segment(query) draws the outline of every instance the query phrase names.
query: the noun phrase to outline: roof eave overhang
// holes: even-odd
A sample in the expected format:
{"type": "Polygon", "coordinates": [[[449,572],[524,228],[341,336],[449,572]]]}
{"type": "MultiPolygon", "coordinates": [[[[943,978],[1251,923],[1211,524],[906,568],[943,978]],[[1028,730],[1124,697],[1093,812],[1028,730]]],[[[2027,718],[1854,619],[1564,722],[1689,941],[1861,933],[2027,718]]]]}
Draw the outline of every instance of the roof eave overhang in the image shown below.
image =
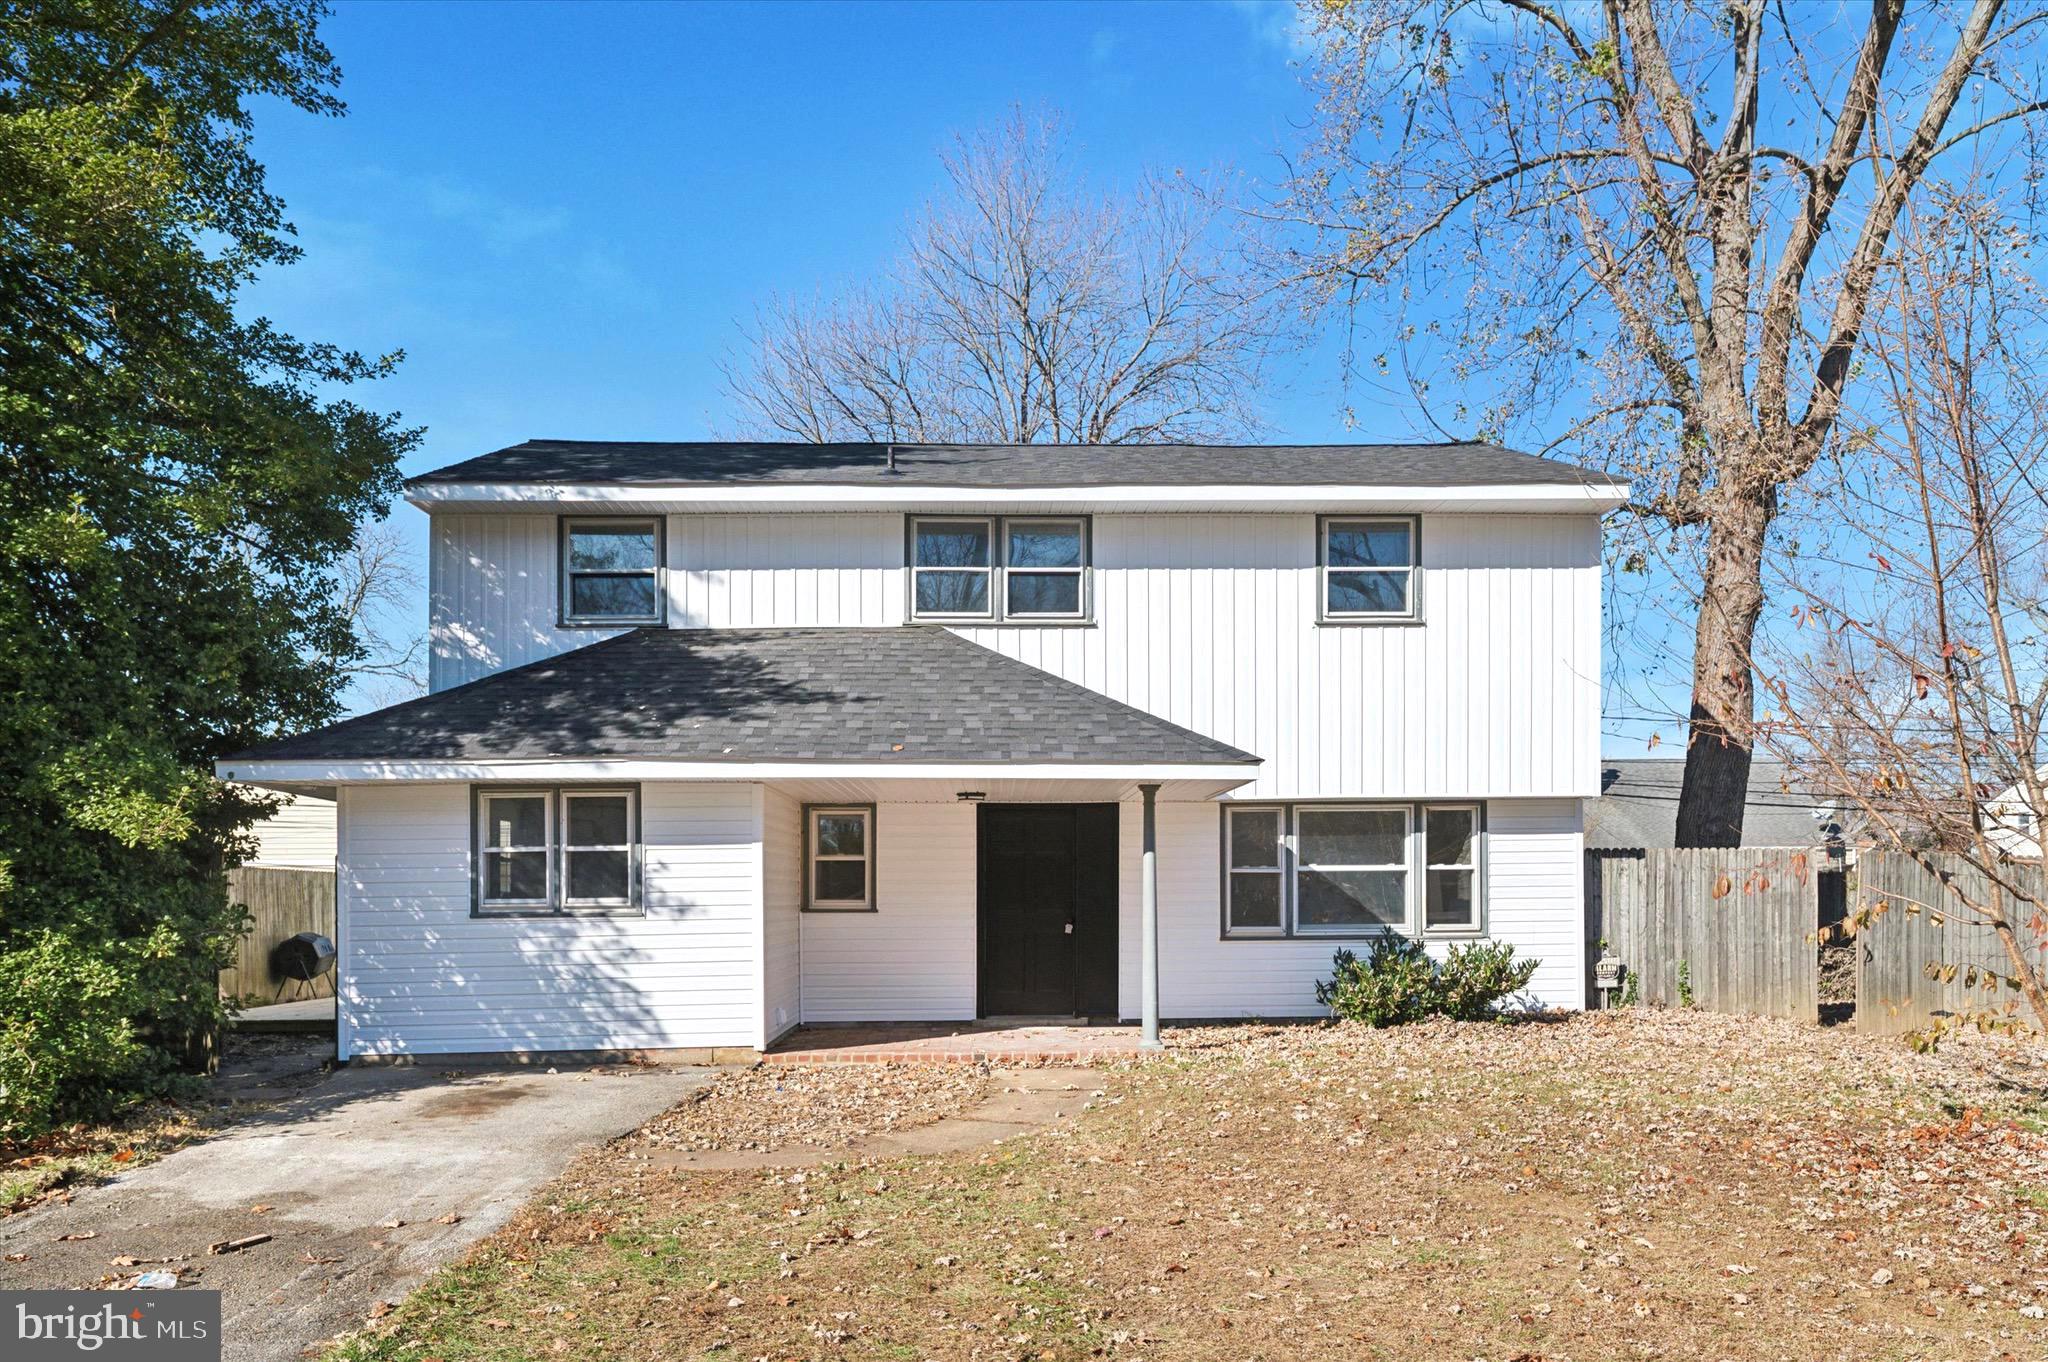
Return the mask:
{"type": "Polygon", "coordinates": [[[1626,483],[1441,485],[1282,484],[1046,486],[803,484],[521,483],[416,482],[408,486],[407,499],[422,510],[451,509],[557,511],[613,506],[640,511],[897,511],[1063,507],[1077,511],[1240,510],[1275,511],[1331,511],[1604,513],[1627,503],[1630,489],[1626,483]]]}
{"type": "Polygon", "coordinates": [[[1010,780],[1094,780],[1148,783],[1212,781],[1233,789],[1255,779],[1261,762],[1167,763],[1078,763],[962,762],[934,763],[795,761],[697,761],[660,758],[566,758],[459,760],[229,758],[216,763],[215,772],[222,779],[257,785],[286,787],[451,782],[553,782],[607,780],[652,780],[753,782],[824,777],[881,781],[1005,779],[1010,780]]]}

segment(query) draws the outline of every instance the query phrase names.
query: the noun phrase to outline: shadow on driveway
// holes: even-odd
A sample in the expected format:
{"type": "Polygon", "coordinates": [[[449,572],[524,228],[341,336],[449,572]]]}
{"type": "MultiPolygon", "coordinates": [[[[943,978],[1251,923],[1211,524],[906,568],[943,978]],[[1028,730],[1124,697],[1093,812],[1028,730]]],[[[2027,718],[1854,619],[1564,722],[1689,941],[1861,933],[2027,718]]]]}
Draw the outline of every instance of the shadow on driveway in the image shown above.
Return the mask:
{"type": "Polygon", "coordinates": [[[396,1301],[432,1271],[502,1224],[580,1149],[634,1129],[710,1079],[715,1070],[673,1067],[457,1070],[422,1067],[359,1067],[279,1085],[279,1100],[214,1137],[57,1204],[0,1221],[0,1252],[27,1258],[0,1262],[0,1285],[11,1289],[111,1287],[155,1266],[182,1271],[182,1286],[223,1291],[225,1358],[284,1359],[362,1322],[378,1300],[396,1301]],[[273,1239],[240,1252],[209,1257],[208,1244],[265,1233],[273,1239]]]}

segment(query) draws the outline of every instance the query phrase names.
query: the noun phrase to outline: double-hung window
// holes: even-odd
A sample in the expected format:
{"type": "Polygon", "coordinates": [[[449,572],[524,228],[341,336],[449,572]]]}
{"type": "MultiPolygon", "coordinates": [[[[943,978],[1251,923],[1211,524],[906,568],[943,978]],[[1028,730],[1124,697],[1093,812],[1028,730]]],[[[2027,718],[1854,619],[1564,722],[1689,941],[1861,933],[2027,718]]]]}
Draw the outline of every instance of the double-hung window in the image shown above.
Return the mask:
{"type": "Polygon", "coordinates": [[[1419,522],[1415,517],[1329,518],[1320,521],[1321,618],[1328,622],[1402,621],[1418,618],[1416,569],[1419,558],[1419,522]]]}
{"type": "Polygon", "coordinates": [[[1474,935],[1483,930],[1483,807],[1477,804],[1301,804],[1225,806],[1223,814],[1224,932],[1229,937],[1359,937],[1384,932],[1442,936],[1474,935]]]}
{"type": "Polygon", "coordinates": [[[809,806],[804,810],[806,854],[804,908],[815,911],[869,911],[875,907],[874,807],[870,806],[809,806]]]}
{"type": "Polygon", "coordinates": [[[1433,807],[1425,809],[1425,927],[1429,930],[1478,930],[1478,809],[1473,806],[1433,807]]]}
{"type": "Polygon", "coordinates": [[[661,573],[663,554],[660,520],[608,517],[592,519],[564,519],[560,535],[561,573],[560,619],[563,625],[596,627],[659,624],[663,618],[661,573]]]}
{"type": "Polygon", "coordinates": [[[548,788],[478,788],[475,798],[474,908],[478,915],[636,911],[640,903],[640,846],[637,790],[633,788],[552,787],[548,788]]]}
{"type": "Polygon", "coordinates": [[[911,585],[910,614],[917,620],[1038,623],[1085,622],[1088,614],[1089,521],[1084,517],[988,517],[922,516],[910,518],[908,536],[911,585]]]}
{"type": "Polygon", "coordinates": [[[1004,557],[1003,614],[1008,619],[1079,619],[1085,614],[1086,521],[1078,519],[1010,519],[1004,520],[1004,557]]]}
{"type": "Polygon", "coordinates": [[[1274,935],[1284,931],[1285,877],[1285,810],[1271,807],[1240,808],[1225,806],[1228,865],[1226,879],[1228,931],[1233,934],[1274,935]]]}

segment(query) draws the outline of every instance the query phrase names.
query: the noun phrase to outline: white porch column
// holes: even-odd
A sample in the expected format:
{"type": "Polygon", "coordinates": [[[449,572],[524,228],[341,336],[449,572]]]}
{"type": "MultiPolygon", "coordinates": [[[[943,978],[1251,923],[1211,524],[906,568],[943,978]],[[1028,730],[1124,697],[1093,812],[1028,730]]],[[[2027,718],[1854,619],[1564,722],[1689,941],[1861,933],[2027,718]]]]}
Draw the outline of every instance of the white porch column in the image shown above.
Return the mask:
{"type": "Polygon", "coordinates": [[[1141,1050],[1161,1050],[1158,959],[1158,909],[1156,831],[1156,806],[1157,784],[1141,784],[1142,810],[1141,917],[1141,1050]]]}

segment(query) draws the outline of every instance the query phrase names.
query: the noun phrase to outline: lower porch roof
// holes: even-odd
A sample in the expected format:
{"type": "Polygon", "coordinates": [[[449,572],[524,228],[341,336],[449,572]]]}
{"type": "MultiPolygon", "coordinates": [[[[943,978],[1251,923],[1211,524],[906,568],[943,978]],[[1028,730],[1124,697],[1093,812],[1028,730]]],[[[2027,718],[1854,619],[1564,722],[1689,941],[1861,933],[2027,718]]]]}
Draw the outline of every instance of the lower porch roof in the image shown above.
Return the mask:
{"type": "Polygon", "coordinates": [[[696,779],[770,781],[886,798],[952,799],[971,792],[1003,798],[1121,797],[1150,782],[1167,798],[1209,798],[1252,780],[1260,758],[931,626],[904,627],[716,630],[641,629],[427,696],[237,753],[215,764],[221,778],[298,791],[392,781],[696,779]]]}

